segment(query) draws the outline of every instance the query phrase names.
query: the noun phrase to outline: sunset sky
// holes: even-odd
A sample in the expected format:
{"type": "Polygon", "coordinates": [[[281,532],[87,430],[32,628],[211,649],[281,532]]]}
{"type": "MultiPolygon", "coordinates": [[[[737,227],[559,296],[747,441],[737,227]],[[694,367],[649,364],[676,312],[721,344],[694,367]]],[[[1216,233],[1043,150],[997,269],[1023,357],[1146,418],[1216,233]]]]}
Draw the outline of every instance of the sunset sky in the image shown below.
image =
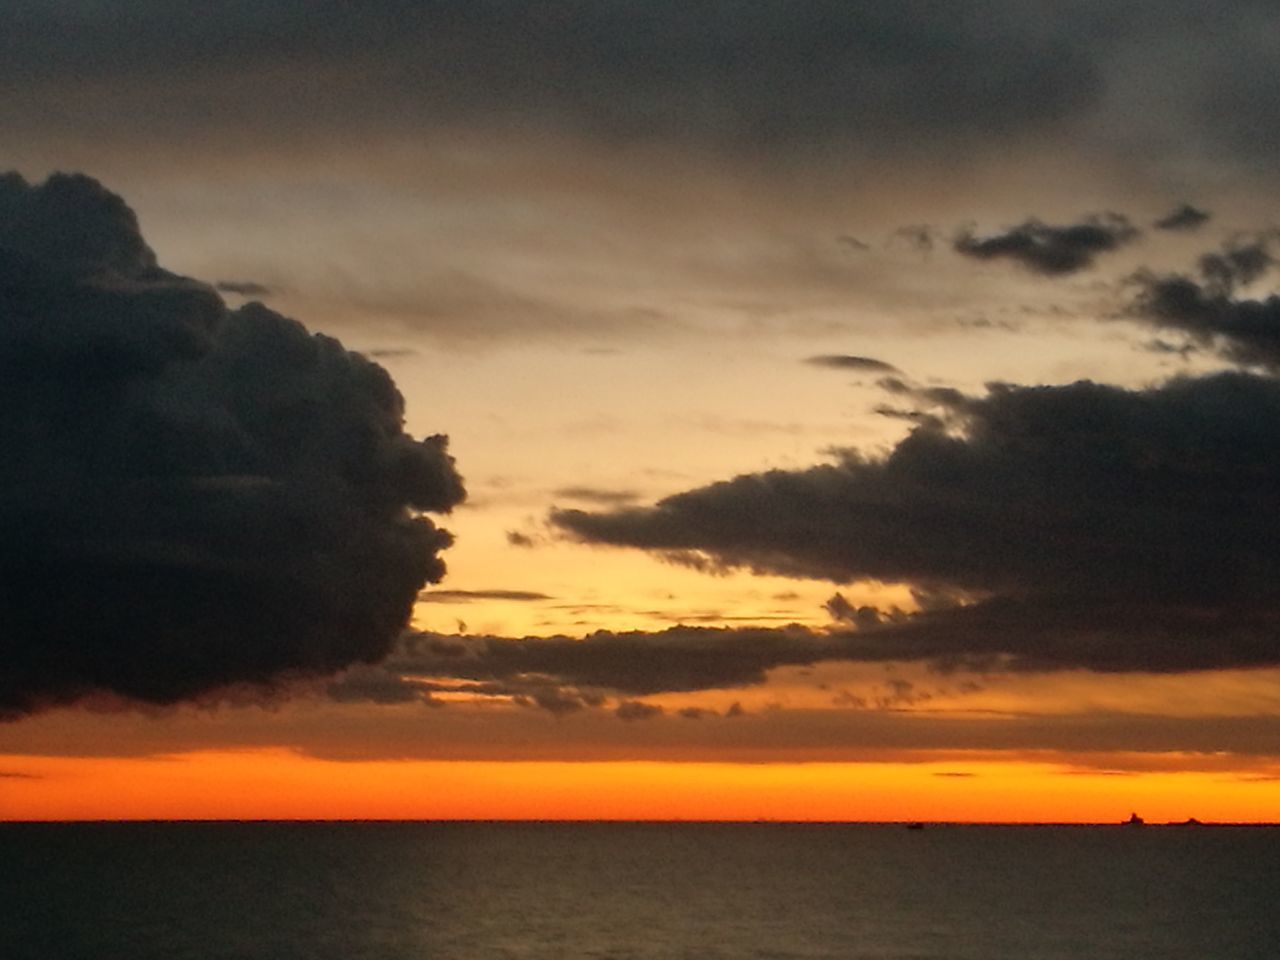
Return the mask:
{"type": "Polygon", "coordinates": [[[597,818],[933,820],[1280,820],[1280,76],[1280,11],[1272,2],[796,2],[407,0],[228,2],[193,11],[157,1],[13,0],[0,19],[0,359],[0,818],[597,818]]]}

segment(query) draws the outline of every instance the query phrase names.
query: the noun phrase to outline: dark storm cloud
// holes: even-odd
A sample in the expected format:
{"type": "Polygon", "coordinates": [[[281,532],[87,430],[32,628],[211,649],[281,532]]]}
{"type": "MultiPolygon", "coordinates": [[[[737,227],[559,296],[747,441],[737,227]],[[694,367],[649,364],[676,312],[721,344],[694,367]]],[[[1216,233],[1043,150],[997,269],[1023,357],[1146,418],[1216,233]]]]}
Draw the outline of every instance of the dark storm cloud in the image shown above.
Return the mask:
{"type": "Polygon", "coordinates": [[[1086,218],[1075,224],[1049,225],[1035,219],[1030,219],[1001,233],[978,238],[971,230],[962,231],[953,242],[953,249],[962,255],[981,260],[1009,259],[1036,273],[1048,276],[1065,275],[1081,271],[1091,266],[1098,254],[1113,251],[1138,237],[1138,230],[1121,214],[1109,212],[1086,218]]]}
{"type": "Polygon", "coordinates": [[[356,8],[323,0],[222,4],[193,12],[154,0],[107,8],[18,0],[22,15],[8,18],[0,35],[0,78],[11,92],[19,87],[41,92],[72,79],[95,92],[116,90],[118,120],[131,125],[260,125],[275,118],[291,134],[315,116],[344,112],[357,122],[381,122],[400,128],[453,122],[567,128],[610,139],[653,138],[778,149],[926,127],[970,140],[1054,121],[1093,105],[1103,87],[1092,44],[1107,35],[1103,22],[1086,10],[1029,9],[1013,0],[986,0],[971,4],[839,2],[824,0],[727,4],[706,0],[652,0],[642,3],[554,0],[546,3],[370,0],[356,8]],[[175,88],[199,87],[204,95],[185,109],[168,99],[175,88]],[[140,112],[138,102],[164,103],[168,109],[140,112]]]}
{"type": "Polygon", "coordinates": [[[642,548],[670,556],[689,556],[710,566],[843,582],[864,578],[913,583],[953,599],[920,615],[856,634],[856,659],[1013,658],[1018,668],[1078,666],[1101,670],[1186,670],[1280,662],[1280,514],[1272,502],[1280,483],[1280,381],[1242,374],[1225,374],[1135,391],[1083,382],[1059,387],[992,386],[986,396],[952,398],[944,416],[922,423],[885,458],[873,459],[845,450],[836,462],[802,470],[751,474],[665,498],[654,506],[597,513],[555,511],[551,522],[584,541],[642,548]],[[955,606],[967,593],[971,606],[955,606]]]}
{"type": "Polygon", "coordinates": [[[383,368],[257,304],[230,311],[212,288],[160,269],[125,202],[87,177],[59,175],[35,186],[12,174],[0,178],[0,636],[0,714],[12,716],[100,691],[165,704],[237,683],[323,673],[383,656],[407,618],[420,587],[443,576],[442,550],[451,538],[416,511],[446,512],[463,499],[463,490],[442,436],[416,441],[403,432],[403,400],[383,368]]]}
{"type": "Polygon", "coordinates": [[[1165,216],[1155,221],[1152,226],[1158,229],[1170,231],[1189,231],[1197,229],[1212,218],[1210,213],[1188,204],[1184,203],[1165,216]]]}
{"type": "Polygon", "coordinates": [[[804,362],[811,365],[828,368],[864,372],[891,373],[898,373],[897,368],[887,362],[872,358],[854,355],[818,355],[807,358],[804,362]]]}
{"type": "Polygon", "coordinates": [[[1224,356],[1238,363],[1275,369],[1280,368],[1280,297],[1272,295],[1262,299],[1237,299],[1214,293],[1187,277],[1175,277],[1150,279],[1141,299],[1141,311],[1144,316],[1163,327],[1181,329],[1205,342],[1214,341],[1224,356]]]}
{"type": "Polygon", "coordinates": [[[944,584],[975,590],[1105,589],[1120,576],[1129,591],[1144,583],[1144,592],[1265,584],[1280,558],[1270,546],[1273,531],[1267,482],[1280,476],[1280,382],[1237,373],[1134,391],[1084,381],[1066,386],[1027,387],[994,384],[984,398],[947,393],[949,422],[964,431],[933,424],[917,428],[882,460],[842,450],[837,461],[803,470],[750,474],[666,498],[655,506],[600,513],[567,510],[552,513],[553,523],[587,541],[663,550],[694,550],[728,565],[842,582],[862,577],[944,584]]]}
{"type": "Polygon", "coordinates": [[[1174,673],[1221,669],[1266,667],[1280,665],[1280,605],[1213,603],[1197,601],[1132,601],[1112,595],[1101,598],[1035,594],[1020,599],[999,598],[885,621],[883,625],[848,637],[838,658],[868,662],[925,661],[940,671],[1037,672],[1083,669],[1101,673],[1174,673]]]}
{"type": "Polygon", "coordinates": [[[1145,273],[1136,278],[1140,289],[1134,312],[1137,316],[1162,327],[1186,332],[1202,344],[1212,344],[1228,359],[1244,365],[1265,367],[1273,371],[1280,367],[1280,297],[1273,294],[1260,299],[1236,297],[1236,290],[1259,279],[1275,265],[1276,261],[1269,248],[1269,238],[1264,237],[1230,244],[1220,251],[1206,254],[1199,259],[1199,279],[1182,274],[1160,275],[1145,273]]]}

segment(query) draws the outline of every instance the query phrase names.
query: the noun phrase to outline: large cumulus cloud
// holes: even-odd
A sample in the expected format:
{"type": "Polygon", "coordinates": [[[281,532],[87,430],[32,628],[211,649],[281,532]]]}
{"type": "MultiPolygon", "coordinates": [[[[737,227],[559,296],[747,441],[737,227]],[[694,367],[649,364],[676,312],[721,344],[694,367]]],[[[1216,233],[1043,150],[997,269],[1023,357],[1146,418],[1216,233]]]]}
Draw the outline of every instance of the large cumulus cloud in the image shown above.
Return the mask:
{"type": "Polygon", "coordinates": [[[11,173],[0,179],[0,685],[0,715],[13,715],[102,691],[159,704],[196,696],[226,685],[325,672],[385,655],[424,583],[439,580],[445,569],[438,555],[451,539],[419,512],[446,512],[465,496],[442,435],[415,440],[403,432],[403,400],[384,369],[256,303],[231,311],[212,288],[161,269],[126,204],[87,177],[56,175],[36,186],[11,173]]]}
{"type": "Polygon", "coordinates": [[[871,460],[848,450],[832,463],[801,470],[750,474],[666,498],[653,506],[598,512],[556,510],[550,519],[565,531],[587,542],[642,548],[700,563],[840,582],[866,578],[906,582],[967,601],[860,635],[858,658],[949,659],[1014,657],[1020,664],[1117,669],[1164,670],[1278,662],[1280,652],[1280,514],[1274,508],[1280,482],[1280,381],[1231,372],[1137,391],[1085,382],[1055,387],[992,386],[982,398],[933,391],[917,399],[937,406],[888,456],[871,460]]]}

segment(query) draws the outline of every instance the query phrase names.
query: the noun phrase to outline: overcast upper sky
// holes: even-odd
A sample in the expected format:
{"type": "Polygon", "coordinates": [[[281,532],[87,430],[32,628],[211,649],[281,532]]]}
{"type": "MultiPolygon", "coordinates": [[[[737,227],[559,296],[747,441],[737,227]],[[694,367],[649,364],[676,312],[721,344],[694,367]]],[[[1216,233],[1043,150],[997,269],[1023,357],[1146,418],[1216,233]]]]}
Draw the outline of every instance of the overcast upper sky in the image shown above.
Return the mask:
{"type": "Polygon", "coordinates": [[[1280,537],[1273,501],[1280,484],[1280,194],[1280,8],[1259,2],[735,2],[228,2],[190,11],[167,3],[15,0],[0,11],[0,295],[1,595],[0,768],[45,755],[150,756],[252,746],[355,758],[766,760],[1047,756],[1080,767],[1200,769],[1207,755],[1234,757],[1240,778],[1280,768],[1280,537]]]}

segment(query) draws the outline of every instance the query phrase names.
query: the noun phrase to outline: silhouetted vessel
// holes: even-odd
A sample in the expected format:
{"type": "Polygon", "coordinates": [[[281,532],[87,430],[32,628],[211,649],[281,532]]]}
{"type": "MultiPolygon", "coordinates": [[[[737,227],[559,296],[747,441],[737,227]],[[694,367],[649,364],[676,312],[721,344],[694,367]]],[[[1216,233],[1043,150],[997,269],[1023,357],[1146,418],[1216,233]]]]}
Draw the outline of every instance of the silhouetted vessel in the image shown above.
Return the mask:
{"type": "Polygon", "coordinates": [[[1123,821],[1123,825],[1134,827],[1144,826],[1146,821],[1135,812],[1133,812],[1127,820],[1123,821]]]}

